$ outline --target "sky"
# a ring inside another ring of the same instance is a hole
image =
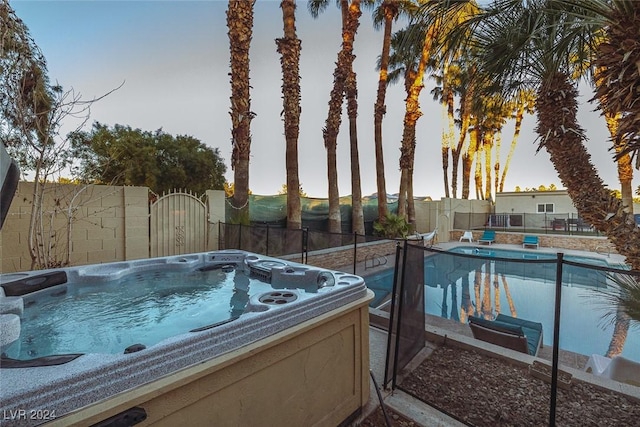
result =
[[[123,84],[121,88],[93,105],[87,129],[95,121],[111,126],[118,124],[149,131],[161,128],[169,134],[191,136],[212,147],[217,147],[227,166],[226,180],[232,183],[229,56],[226,16],[227,1],[221,0],[185,1],[109,1],[11,0],[10,4],[29,29],[32,36],[46,57],[50,79],[88,99],[100,96]],[[282,106],[280,55],[276,51],[275,39],[282,36],[282,15],[278,0],[258,0],[255,7],[253,37],[250,54],[251,109],[256,115],[251,124],[252,139],[249,185],[253,194],[268,195],[277,193],[286,181],[284,132],[281,114]],[[327,165],[322,133],[327,118],[329,96],[333,83],[333,73],[341,42],[339,9],[332,2],[326,11],[315,20],[309,14],[305,1],[299,1],[296,16],[297,33],[302,42],[300,71],[302,109],[299,140],[299,174],[302,187],[309,197],[327,198]],[[363,196],[376,193],[373,112],[379,74],[375,68],[382,46],[383,31],[374,31],[370,11],[364,10],[354,45],[356,57],[354,64],[358,82],[358,136]],[[439,199],[445,195],[442,181],[441,136],[446,125],[441,106],[431,99],[434,80],[428,80],[421,96],[422,118],[418,121],[414,184],[414,195]],[[527,116],[506,180],[504,191],[515,191],[515,187],[562,186],[546,151],[536,153],[535,116]],[[388,87],[386,102],[387,110],[383,124],[383,142],[387,193],[397,193],[399,185],[399,151],[405,107],[403,86],[398,84]],[[581,91],[579,119],[589,138],[587,147],[603,181],[613,189],[619,188],[604,120],[589,102],[591,91],[585,86]],[[338,138],[339,195],[351,195],[348,124],[346,109]],[[505,163],[513,131],[513,122],[508,122],[502,134],[501,165]],[[75,124],[69,123],[68,130],[75,129]]]

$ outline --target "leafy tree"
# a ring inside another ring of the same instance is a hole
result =
[[[188,189],[200,195],[209,189],[223,190],[226,168],[217,148],[212,149],[191,136],[180,136],[174,137],[160,130],[151,132],[115,124],[114,128],[95,122],[90,132],[78,131],[69,135],[76,156],[81,162],[74,170],[85,182],[106,183],[113,185],[131,185],[146,186],[156,193],[168,192],[173,189]]]
[[[0,5],[0,140],[19,164],[22,172],[31,176],[34,183],[30,199],[29,226],[27,243],[31,260],[31,269],[40,269],[58,267],[69,264],[70,239],[73,220],[73,210],[64,206],[65,200],[50,184],[73,160],[68,140],[62,137],[60,131],[67,118],[72,117],[78,124],[76,130],[81,129],[88,119],[91,105],[112,91],[98,98],[84,100],[71,89],[66,91],[58,84],[51,84],[47,75],[46,60],[24,24],[15,14],[7,1],[1,0]],[[55,209],[43,211],[43,199],[50,194],[56,201]],[[64,227],[57,227],[55,218],[60,215],[65,216]],[[84,191],[84,187],[75,189],[76,195]],[[74,197],[70,198],[72,204]]]

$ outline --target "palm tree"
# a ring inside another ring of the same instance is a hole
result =
[[[461,154],[462,162],[462,175],[461,198],[464,199],[469,199],[469,187],[471,166],[477,150],[480,133],[479,127],[475,126],[476,118],[469,115],[469,143],[466,150]]]
[[[338,54],[338,58],[334,74],[334,82],[330,96],[328,117],[323,132],[324,145],[327,151],[328,194],[329,204],[329,212],[328,231],[332,233],[341,233],[341,223],[337,167],[337,138],[341,122],[342,104],[345,93],[347,79],[352,78],[352,64],[355,57],[353,53],[353,44],[356,32],[359,25],[359,17],[361,13],[359,7],[360,0],[353,1],[350,7],[348,0],[339,0],[342,16],[342,49]],[[311,0],[308,4],[309,11],[314,18],[318,17],[319,13],[326,9],[329,0]]]
[[[413,200],[412,179],[415,156],[416,134],[416,125],[418,120],[422,115],[419,102],[419,96],[424,86],[424,77],[431,54],[432,47],[440,35],[440,22],[436,22],[428,27],[426,31],[422,33],[424,38],[420,58],[415,71],[414,77],[408,89],[408,95],[406,99],[406,107],[405,111],[403,133],[401,145],[400,167],[401,173],[400,188],[398,202],[398,214],[404,216],[406,211],[410,225],[415,226],[415,214]]]
[[[277,49],[281,56],[281,62],[283,77],[283,109],[286,144],[287,202],[287,229],[301,229],[301,215],[300,186],[298,168],[298,143],[300,114],[301,110],[300,103],[300,83],[299,64],[301,48],[301,40],[296,36],[295,17],[295,11],[296,7],[295,0],[282,0],[281,7],[283,14],[284,37],[276,39]]]
[[[352,232],[361,235],[365,235],[362,200],[361,181],[357,132],[357,113],[358,109],[357,96],[357,85],[356,74],[353,69],[352,60],[349,69],[347,80],[345,83],[345,95],[347,102],[347,112],[349,120],[350,150],[351,169],[352,207]],[[347,29],[352,35],[352,39],[355,38],[361,14],[360,5],[360,0],[352,0],[348,10]]]
[[[248,223],[249,166],[251,140],[250,125],[255,115],[250,108],[249,57],[249,50],[252,37],[254,0],[229,0],[227,15],[228,34],[230,43],[231,87],[231,94],[232,150],[231,166],[234,171],[234,193],[232,205],[237,211],[234,216],[236,221]]]
[[[590,0],[573,6],[586,8],[586,17],[596,17],[596,25],[600,24],[604,29],[604,41],[598,44],[594,66],[596,70],[596,98],[600,100],[600,104],[614,139],[614,147],[619,163],[618,171],[623,193],[622,212],[616,222],[623,220],[627,217],[633,218],[633,204],[629,202],[628,185],[632,172],[629,167],[632,157],[636,155],[636,168],[639,164],[638,149],[640,148],[638,122],[640,115],[640,107],[636,101],[636,96],[630,95],[640,82],[640,51],[636,43],[640,12],[640,3],[633,1],[604,1]],[[616,319],[613,336],[607,353],[608,357],[621,353],[633,313],[631,307],[638,307],[640,294],[636,292],[620,292],[621,301],[614,301]],[[635,271],[640,268],[637,249],[630,261],[630,250],[622,251],[617,247],[623,243],[622,234],[629,228],[632,221],[628,220],[618,239],[614,243],[619,252],[627,257]],[[629,236],[627,245],[636,248],[640,245],[637,233]],[[613,122],[612,118],[617,119],[617,129],[612,129]],[[639,278],[635,277],[631,280],[637,283]],[[634,232],[638,230],[633,220]]]
[[[455,121],[454,116],[454,97],[456,93],[461,95],[461,115],[464,109],[466,86],[463,85],[463,79],[467,80],[464,83],[468,83],[468,76],[467,71],[474,68],[468,59],[470,58],[467,52],[460,50],[454,54],[448,55],[443,55],[439,52],[432,60],[441,71],[441,75],[435,75],[436,80],[442,87],[437,87],[432,91],[435,99],[441,101],[448,123],[448,129],[443,134],[441,149],[443,172],[443,180],[446,198],[450,196],[448,175],[449,159],[449,150],[452,154],[452,187],[455,198],[457,183],[457,168],[468,125],[461,122],[461,133],[458,144],[454,144]],[[456,26],[478,12],[476,2],[467,2],[449,12],[446,25],[451,28]],[[443,37],[445,48],[447,43],[447,36]]]
[[[515,121],[511,144],[503,170],[499,182],[498,192],[503,192],[507,174],[518,141],[525,112],[532,115],[534,111],[534,104],[535,100],[531,91],[518,91],[514,99],[512,99],[510,103]]]
[[[455,118],[454,109],[454,88],[459,75],[457,71],[457,65],[449,62],[443,64],[441,75],[435,73],[432,77],[436,80],[436,87],[431,91],[434,100],[440,102],[443,108],[443,116],[446,116],[448,124],[447,130],[442,132],[441,150],[443,174],[443,182],[446,198],[450,197],[448,173],[449,161],[449,151],[453,149],[454,143]]]
[[[632,186],[633,172],[632,159],[629,152],[622,153],[628,142],[617,137],[619,124],[622,117],[622,113],[614,113],[604,112],[605,119],[609,132],[614,143],[614,148],[617,158],[617,163],[618,179],[620,183],[620,187],[622,204],[629,213],[633,215],[633,190]]]
[[[379,59],[379,77],[376,101],[374,107],[374,138],[376,162],[376,173],[378,204],[378,221],[383,223],[388,213],[386,184],[384,170],[384,161],[382,139],[382,123],[386,110],[385,102],[393,22],[404,14],[411,14],[416,8],[415,2],[411,0],[381,0],[378,7],[375,9],[373,18],[374,26],[377,30],[384,23],[384,30],[382,52]]]
[[[451,184],[453,197],[457,198],[458,178],[458,172],[460,159],[463,152],[464,145],[471,121],[472,105],[474,97],[474,80],[475,66],[469,63],[460,74],[460,84],[457,91],[460,96],[459,119],[459,123],[460,131],[457,146],[453,146],[451,150],[452,160],[452,177]],[[468,197],[468,184],[467,186],[467,199]],[[466,61],[462,61],[464,64]]]
[[[389,64],[388,83],[394,83],[398,81],[402,78],[407,96],[407,100],[410,99],[411,89],[417,78],[419,66],[422,56],[424,41],[422,38],[417,38],[411,39],[411,43],[405,42],[409,39],[408,34],[424,34],[424,27],[419,25],[411,25],[406,29],[397,31],[392,37],[390,59]],[[398,216],[406,218],[406,204],[407,198],[406,191],[408,180],[406,175],[406,171],[402,169],[402,163],[405,155],[405,151],[411,149],[412,145],[407,146],[401,145],[401,178],[400,195],[398,203]],[[405,110],[405,126],[404,133],[411,133],[411,129],[407,128],[408,124],[406,118],[409,112]],[[406,109],[414,104],[406,103]],[[415,123],[414,121],[413,132],[415,135]]]
[[[625,38],[616,39],[615,34],[627,36],[637,28],[634,17],[640,16],[640,3],[626,1],[602,2],[591,1],[583,2],[533,0],[525,3],[509,0],[500,0],[487,7],[479,17],[468,22],[477,37],[474,41],[482,55],[479,59],[483,74],[506,89],[529,87],[536,90],[537,131],[540,142],[539,149],[546,149],[562,182],[568,190],[574,204],[582,217],[607,236],[634,269],[640,268],[640,231],[620,201],[609,192],[590,161],[590,156],[584,145],[585,136],[577,121],[577,87],[571,77],[576,61],[590,61],[583,55],[591,51],[589,44],[605,21],[609,24],[606,42],[600,44],[595,65],[604,69],[599,74],[600,85],[597,94],[599,99],[605,99],[604,110],[623,113],[618,134],[628,138],[627,147],[621,152],[639,149],[637,125],[630,125],[639,116],[638,105],[628,100],[629,88],[638,84],[638,72],[636,64],[640,50],[625,43]],[[609,354],[619,353],[623,348],[610,348]],[[625,331],[625,322],[621,320],[619,329]],[[631,81],[621,81],[620,76],[628,77]],[[602,9],[598,10],[593,6],[598,2]]]

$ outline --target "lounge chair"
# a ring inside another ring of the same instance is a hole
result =
[[[523,248],[529,247],[533,247],[533,246],[537,249],[539,246],[538,236],[524,236],[523,243],[522,242]]]
[[[459,241],[462,242],[463,240],[467,240],[470,242],[468,243],[473,243],[473,235],[471,231],[464,231],[463,235],[460,237]]]
[[[490,245],[494,242],[495,242],[495,231],[493,230],[485,230],[482,236],[478,239],[478,243],[486,243]]]
[[[432,232],[426,233],[417,233],[408,237],[409,240],[421,240],[423,241],[423,245],[430,247],[434,244],[437,234],[437,230],[433,230]]]
[[[612,358],[601,356],[597,354],[593,354],[589,359],[585,367],[585,371],[593,374],[597,376],[608,378],[617,381],[640,387],[640,363],[627,359],[621,356],[617,356]]]
[[[469,316],[469,325],[473,334],[474,338],[497,345],[531,355],[536,357],[538,349],[542,347],[543,332],[541,323],[521,319],[501,314],[498,314],[495,320],[492,321],[473,316]]]

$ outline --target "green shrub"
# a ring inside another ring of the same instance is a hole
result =
[[[382,222],[376,221],[373,226],[375,235],[388,238],[405,238],[409,232],[409,225],[404,217],[399,216],[395,214],[388,213]]]

